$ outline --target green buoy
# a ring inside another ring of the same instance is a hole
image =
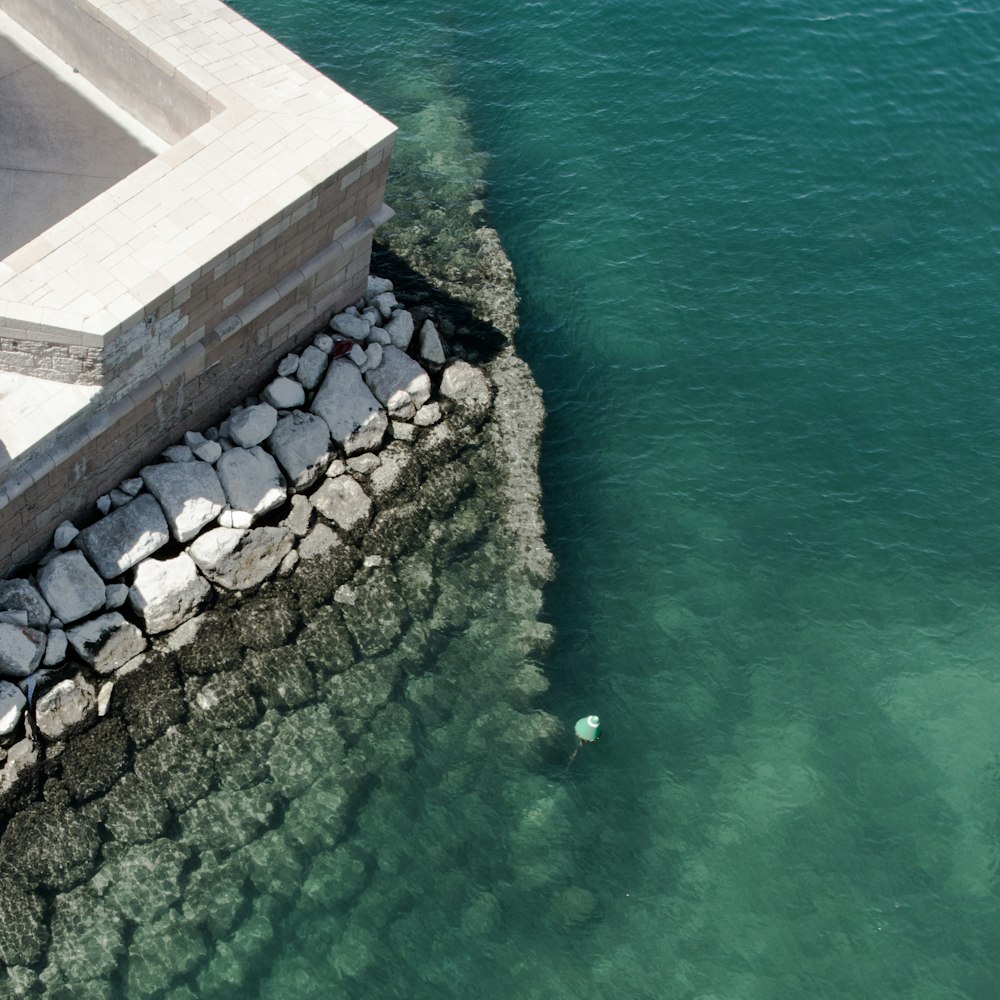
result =
[[[578,742],[566,766],[567,772],[581,748],[586,744],[596,742],[601,736],[601,725],[599,717],[595,715],[590,715],[578,720],[574,727]]]
[[[575,725],[575,732],[579,739],[584,742],[595,742],[601,737],[601,726],[599,717],[596,715],[590,715],[577,721]]]

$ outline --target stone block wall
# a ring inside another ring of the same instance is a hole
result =
[[[301,347],[328,320],[330,313],[358,300],[364,291],[368,274],[374,225],[357,228],[294,292],[227,334],[213,333],[182,350],[174,359],[103,410],[85,412],[51,436],[44,454],[15,465],[0,487],[0,574],[38,556],[50,540],[55,527],[65,518],[83,523],[96,514],[92,500],[140,468],[190,429],[195,430],[219,421],[233,402],[257,388],[270,376],[282,356]]]

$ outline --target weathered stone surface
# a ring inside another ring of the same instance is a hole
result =
[[[26,702],[25,696],[17,686],[6,681],[0,681],[0,736],[7,736],[14,732],[21,720]]]
[[[386,408],[390,416],[412,417],[418,408],[430,398],[430,378],[420,365],[396,347],[389,345],[383,349],[382,361],[378,368],[365,373],[365,380],[374,395]]]
[[[207,440],[202,444],[193,449],[194,455],[201,460],[213,464],[218,460],[222,453],[222,447],[217,441],[211,440]]]
[[[146,631],[152,635],[173,629],[195,614],[211,590],[209,583],[198,574],[196,565],[188,553],[182,553],[173,559],[167,560],[147,559],[136,570],[135,581],[129,593],[130,605],[142,616]]]
[[[218,517],[225,504],[225,495],[219,478],[211,463],[196,460],[188,463],[151,465],[142,469],[140,474],[148,489],[159,502],[174,538],[178,541],[185,542],[196,536],[205,526]]]
[[[337,360],[331,364],[311,406],[312,412],[322,417],[329,427],[333,440],[343,447],[347,454],[377,448],[381,442],[388,424],[388,417],[378,401],[366,385],[357,366],[347,360]]]
[[[387,446],[380,455],[381,463],[370,473],[369,488],[373,499],[382,505],[417,485],[419,473],[419,465],[411,448],[399,441],[394,441]]]
[[[49,739],[61,739],[92,724],[96,716],[96,694],[91,684],[78,674],[58,683],[38,699],[35,708],[36,723],[41,733]]]
[[[267,443],[269,449],[284,471],[293,489],[298,491],[307,489],[323,475],[330,459],[330,432],[325,420],[313,414],[296,411],[280,418]]]
[[[193,461],[194,457],[192,449],[186,445],[174,445],[165,449],[161,454],[165,458],[169,461],[174,462],[184,462]]]
[[[47,625],[51,617],[51,610],[36,588],[29,581],[22,579],[0,580],[0,608],[12,610],[17,609],[26,611],[28,616],[27,624],[33,627],[43,627]]]
[[[325,556],[334,549],[343,544],[339,537],[328,525],[319,523],[304,537],[299,546],[298,553],[301,559],[306,560]]]
[[[120,719],[107,719],[70,741],[60,756],[61,780],[75,803],[83,803],[109,790],[129,766],[129,746],[128,735]]]
[[[312,515],[313,507],[309,499],[301,494],[294,494],[291,501],[291,510],[281,522],[282,526],[289,527],[297,537],[302,538],[308,533]]]
[[[43,567],[38,576],[39,587],[54,614],[64,623],[70,623],[86,616],[103,607],[106,595],[104,582],[81,551],[73,551],[58,555]]]
[[[426,320],[421,327],[419,338],[419,352],[422,359],[430,364],[439,365],[444,364],[445,360],[444,348],[438,331],[432,320]]]
[[[284,356],[278,366],[277,373],[280,377],[289,377],[297,373],[300,361],[300,356],[293,353]]]
[[[67,548],[73,541],[79,532],[70,520],[62,521],[56,529],[54,535],[53,544],[55,548],[61,550]]]
[[[354,478],[344,475],[331,479],[327,479],[311,497],[312,503],[328,520],[332,521],[345,531],[349,532],[366,524],[371,516],[371,500]]]
[[[365,365],[363,366],[366,371],[377,368],[381,363],[383,355],[383,345],[373,341],[373,343],[369,343],[365,351],[366,359]]]
[[[65,659],[68,647],[68,642],[65,631],[61,629],[50,629],[47,634],[46,647],[42,662],[42,666],[49,667],[54,666],[60,663]]]
[[[277,410],[290,409],[303,405],[305,398],[305,391],[303,385],[299,382],[286,377],[279,377],[271,382],[264,390],[263,395],[265,400]]]
[[[356,340],[366,340],[372,325],[369,321],[359,316],[351,315],[345,312],[338,314],[331,319],[330,328],[335,332]]]
[[[405,310],[397,310],[384,328],[390,339],[391,344],[404,352],[411,342],[414,330],[414,322],[411,313]]]
[[[66,631],[68,640],[79,656],[99,673],[110,673],[147,649],[148,641],[139,629],[117,612],[110,612]]]
[[[152,495],[142,494],[81,532],[74,541],[105,580],[117,577],[170,541],[169,530],[161,507]]]
[[[306,390],[311,390],[316,388],[323,376],[329,363],[328,352],[315,345],[310,345],[303,352],[299,360],[298,368],[295,374],[297,379]]]
[[[39,665],[44,655],[46,642],[45,634],[37,630],[5,622],[0,622],[0,676],[18,678],[28,677]]]
[[[248,449],[262,443],[273,430],[277,420],[276,408],[269,403],[262,403],[233,412],[228,421],[228,435],[238,447]]]
[[[265,527],[256,529],[241,529],[218,528],[205,533],[190,545],[188,551],[194,561],[210,581],[228,590],[241,590],[255,586],[273,574],[294,543],[294,533],[287,527]]]
[[[319,333],[313,339],[313,345],[324,353],[328,355],[332,352],[334,340],[330,335],[323,333]]]
[[[431,401],[419,408],[413,419],[413,423],[419,427],[425,427],[432,426],[440,421],[442,415],[440,405],[437,401]]]
[[[106,595],[105,600],[105,609],[112,610],[122,606],[128,598],[129,589],[127,585],[119,583],[107,585],[105,591]]]
[[[454,361],[443,373],[440,391],[442,396],[453,400],[461,406],[476,409],[486,409],[490,406],[492,398],[490,387],[486,377],[481,370],[463,361]]]
[[[377,307],[383,319],[389,319],[394,309],[398,309],[399,305],[394,294],[390,291],[385,291],[375,296],[371,299],[372,303]]]
[[[378,296],[387,292],[393,291],[394,285],[390,279],[369,274],[367,281],[365,297],[366,301],[374,300]]]
[[[283,503],[288,495],[281,472],[271,455],[258,446],[248,450],[239,447],[229,450],[219,459],[216,468],[228,501],[233,510],[248,513],[255,518]]]
[[[355,474],[366,475],[370,474],[380,465],[381,461],[380,455],[372,452],[366,452],[361,454],[353,456],[347,460],[347,470]]]
[[[377,327],[372,329],[371,333],[368,339],[369,346],[376,344],[380,346],[384,346],[392,343],[390,335],[383,328]]]

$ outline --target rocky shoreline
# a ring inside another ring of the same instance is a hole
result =
[[[488,618],[511,620],[518,668],[490,677],[518,716],[519,738],[511,754],[536,754],[562,735],[554,720],[530,708],[546,683],[530,660],[550,641],[538,614],[552,563],[542,537],[536,451],[542,422],[541,394],[513,350],[514,286],[483,310],[444,295],[384,248],[373,266],[394,275],[395,292],[383,282],[296,358],[215,432],[198,433],[107,499],[108,513],[76,536],[67,526],[44,564],[9,591],[7,622],[33,645],[48,624],[45,649],[29,675],[7,681],[25,701],[8,739],[0,846],[0,954],[7,969],[0,996],[191,996],[166,989],[176,977],[216,976],[218,939],[240,939],[254,920],[276,922],[252,897],[276,893],[282,866],[306,864],[302,850],[282,840],[286,816],[321,807],[316,833],[350,854],[344,826],[365,807],[369,778],[408,750],[391,733],[397,686],[475,613],[469,597],[441,574],[457,565],[491,595]],[[238,857],[252,893],[220,914],[211,902],[212,887],[231,878]],[[326,406],[323,388],[348,382],[375,394],[344,409]],[[88,583],[54,586],[55,568],[91,553]],[[341,735],[309,744],[310,713],[320,713]],[[45,664],[50,640],[56,651],[66,635],[66,660]],[[388,371],[393,379],[376,377],[377,346]],[[334,787],[320,780],[332,767],[339,773]],[[90,603],[89,620],[69,620]],[[266,465],[262,479],[246,470]]]

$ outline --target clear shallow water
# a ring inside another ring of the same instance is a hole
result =
[[[235,6],[400,124],[399,167],[445,178],[458,196],[485,172],[489,213],[516,265],[523,302],[521,346],[546,394],[549,420],[542,465],[550,543],[561,565],[545,606],[558,638],[544,669],[553,683],[545,705],[568,722],[593,709],[606,718],[607,739],[580,756],[568,775],[520,763],[497,789],[484,749],[445,739],[441,753],[418,739],[409,780],[386,776],[385,816],[366,848],[388,857],[421,803],[433,801],[452,836],[470,846],[446,879],[440,857],[410,845],[391,872],[404,899],[383,905],[394,879],[375,879],[354,904],[359,966],[319,963],[323,945],[296,932],[283,940],[281,961],[310,966],[332,996],[570,997],[597,991],[644,998],[996,997],[1000,765],[998,652],[998,345],[992,279],[997,253],[999,138],[992,110],[1000,13],[942,1],[918,5],[693,3],[384,4],[243,0]],[[261,980],[261,996],[283,996],[280,977]],[[440,779],[451,768],[464,775],[461,794]],[[536,869],[550,905],[527,888]]]

